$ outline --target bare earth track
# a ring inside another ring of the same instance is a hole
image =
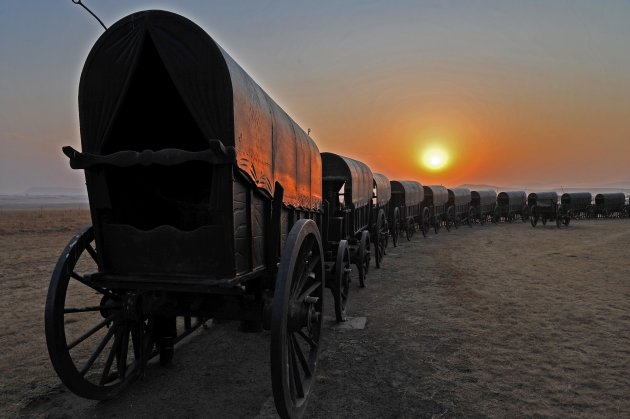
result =
[[[411,239],[395,249],[390,246],[382,269],[371,268],[367,289],[359,290],[354,276],[349,314],[368,317],[365,330],[335,330],[331,323],[326,328],[315,391],[306,413],[310,418],[349,417],[531,416],[624,417],[630,413],[630,323],[630,220],[579,221],[559,230],[551,226],[533,228],[528,224],[485,225]],[[81,225],[90,221],[85,210],[30,211],[0,211],[1,348],[0,416],[71,417],[274,417],[269,370],[269,335],[237,333],[235,323],[216,324],[195,333],[177,351],[173,367],[149,366],[146,377],[115,400],[96,402],[77,398],[62,388],[49,362],[43,334],[43,312],[49,277],[60,251]],[[332,298],[327,299],[327,312],[332,310]]]

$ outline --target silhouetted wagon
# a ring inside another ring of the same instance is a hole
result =
[[[497,199],[497,193],[491,189],[485,190],[471,191],[471,207],[473,208],[474,220],[483,225],[494,213]]]
[[[436,234],[438,233],[441,224],[445,225],[449,232],[451,225],[446,213],[448,200],[449,197],[447,188],[437,185],[431,185],[429,186],[423,186],[424,190],[423,213],[426,208],[430,223],[433,227]]]
[[[558,202],[558,196],[556,192],[537,192],[528,194],[528,204],[530,212],[530,221],[532,226],[535,227],[540,219],[545,226],[548,221],[555,221],[558,228],[559,228],[561,224],[568,226],[570,222],[570,216],[562,210]]]
[[[625,211],[625,202],[626,198],[624,193],[619,192],[617,193],[600,193],[595,196],[594,203],[589,210],[590,217],[595,218],[608,218],[621,217]]]
[[[393,232],[392,231],[393,242],[396,247],[400,230],[405,232],[407,240],[410,240],[414,233],[416,226],[416,222],[423,224],[422,220],[421,205],[424,195],[423,188],[421,184],[415,181],[397,181],[395,180],[390,182],[391,188],[390,218]],[[426,236],[426,231],[423,227],[422,231]]]
[[[455,188],[451,189],[448,189],[447,216],[451,224],[457,229],[462,222],[472,227],[472,223],[474,216],[474,211],[471,205],[471,193],[470,189],[464,188]]]
[[[162,363],[170,363],[175,342],[208,319],[239,319],[247,330],[271,329],[271,376],[276,407],[281,417],[297,417],[304,411],[316,374],[325,282],[323,246],[330,247],[320,230],[322,219],[322,161],[316,144],[247,74],[244,70],[197,25],[181,16],[161,11],[136,12],[111,26],[97,41],[85,62],[79,88],[79,109],[82,153],[65,146],[72,168],[84,169],[93,224],[81,230],[62,252],[52,276],[45,309],[46,338],[52,365],[67,388],[84,398],[103,399],[111,397],[142,374],[149,359],[158,354]],[[371,173],[365,173],[366,188],[361,188],[355,205],[369,208],[372,186]],[[367,226],[367,211],[353,217],[352,234]]]
[[[591,205],[592,197],[591,193],[587,192],[571,192],[571,193],[563,193],[560,199],[561,203],[561,207],[560,212],[574,219],[584,218],[588,215],[588,210]]]
[[[371,235],[374,243],[375,253],[375,262],[378,269],[381,265],[382,259],[385,254],[389,236],[389,225],[387,221],[391,197],[391,185],[389,179],[384,175],[377,173],[373,173],[374,178],[373,191],[373,206]]]
[[[495,210],[493,215],[492,222],[496,223],[502,220],[509,222],[513,222],[518,216],[524,222],[529,218],[529,209],[527,205],[527,196],[525,191],[506,191],[498,193]]]
[[[373,175],[368,166],[359,161],[332,153],[321,153],[322,163],[323,195],[326,203],[323,227],[324,233],[324,248],[327,262],[333,278],[330,284],[335,300],[335,309],[338,321],[343,321],[345,317],[345,307],[349,288],[349,262],[357,265],[359,277],[359,285],[364,288],[370,262],[370,236],[369,231],[371,220],[373,189]],[[336,284],[341,284],[339,289]]]

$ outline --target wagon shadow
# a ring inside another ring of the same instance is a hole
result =
[[[162,367],[153,361],[147,368],[145,377],[135,382],[116,398],[105,401],[96,401],[79,398],[61,386],[32,401],[20,412],[20,416],[33,417],[167,417],[181,416],[192,417],[253,417],[259,414],[262,405],[272,396],[269,372],[269,333],[237,333],[237,322],[229,322],[218,325],[212,325],[209,329],[196,332],[177,348],[172,366]]]

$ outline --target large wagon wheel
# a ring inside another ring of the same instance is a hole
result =
[[[568,214],[564,216],[563,220],[563,224],[568,227],[570,223],[572,217],[570,211]]]
[[[270,353],[272,386],[276,408],[280,416],[284,418],[300,417],[304,412],[316,375],[323,311],[324,269],[322,258],[323,253],[320,234],[314,220],[300,219],[291,229],[282,253],[274,292],[271,322],[271,349]]]
[[[392,221],[392,240],[394,247],[397,247],[400,229],[400,220],[399,209],[398,207],[394,208],[394,209]]]
[[[555,220],[557,228],[560,228],[562,221],[561,208],[560,206],[556,208],[556,218]]]
[[[406,238],[409,242],[413,236],[415,232],[415,222],[413,218],[414,217],[408,217],[406,221]]]
[[[500,211],[499,207],[496,207],[492,215],[492,220],[491,218],[492,223],[496,224],[499,222],[500,218]]]
[[[141,312],[140,295],[134,292],[124,292],[92,285],[83,274],[97,271],[97,250],[94,246],[94,231],[89,225],[73,238],[63,251],[52,274],[45,309],[45,331],[48,350],[54,368],[63,383],[73,392],[82,397],[100,400],[112,397],[143,373],[147,361],[152,354],[153,341],[151,337],[149,319]]]
[[[529,218],[530,214],[530,210],[526,203],[525,205],[523,205],[521,213],[521,218],[522,222],[526,222]]]
[[[388,235],[388,231],[387,224],[384,211],[380,209],[377,216],[376,229],[377,235],[375,243],[375,263],[377,268],[380,268],[382,261],[383,257],[385,254],[386,242]]]
[[[346,320],[346,310],[349,293],[349,289],[351,268],[350,254],[347,240],[341,240],[337,248],[337,253],[334,265],[332,271],[332,280],[329,284],[330,289],[333,296],[335,308],[335,314],[337,322],[342,322]]]
[[[430,217],[428,208],[424,207],[422,212],[421,225],[421,230],[424,238],[425,236],[425,239],[427,235],[430,228],[430,222],[429,217]]]
[[[539,217],[537,213],[537,209],[535,205],[531,207],[531,211],[530,220],[532,227],[536,227],[537,223],[538,223]]]
[[[441,220],[438,217],[438,215],[434,215],[432,218],[434,230],[435,235],[436,234],[439,232]]]
[[[370,253],[370,236],[368,231],[362,231],[361,236],[358,253],[358,259],[357,264],[359,276],[359,285],[361,288],[365,287],[365,283],[369,269],[371,256]]]
[[[468,211],[467,221],[467,225],[472,228],[474,216],[474,208],[470,207]]]
[[[446,227],[447,231],[450,231],[452,226],[455,226],[455,228],[459,228],[456,225],[456,219],[455,208],[452,206],[447,209],[446,218]]]

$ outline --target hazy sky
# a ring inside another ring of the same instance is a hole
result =
[[[605,184],[611,182],[630,182],[630,1],[361,1],[160,1],[84,0],[108,26],[131,12],[149,8],[175,11],[197,22],[245,68],[251,76],[305,129],[309,128],[321,151],[333,151],[355,157],[392,178],[412,178],[424,183],[460,184],[475,183],[537,185]],[[79,147],[77,99],[79,75],[86,56],[102,29],[95,20],[70,0],[1,0],[0,11],[0,193],[21,193],[31,186],[81,186],[83,173],[72,171],[60,149],[63,144]],[[451,164],[442,172],[430,172],[419,163],[423,149],[436,144],[448,151]]]

